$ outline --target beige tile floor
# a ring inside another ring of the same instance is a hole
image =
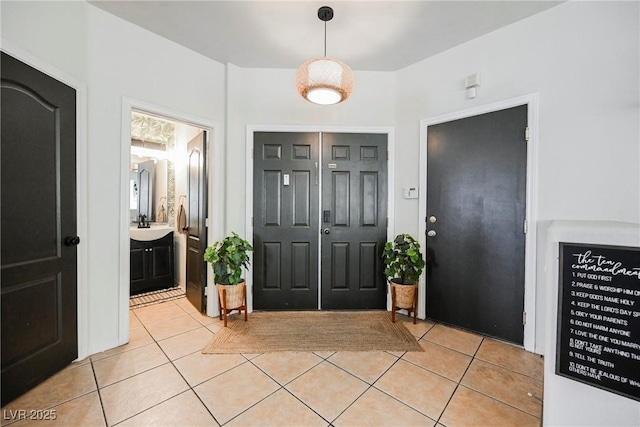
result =
[[[513,346],[426,320],[413,325],[407,317],[401,319],[424,348],[424,352],[341,352],[204,355],[199,352],[222,326],[218,319],[200,315],[184,298],[130,311],[130,343],[75,363],[3,408],[2,425],[75,426],[423,426],[537,426],[541,425],[543,365],[542,358]],[[12,420],[10,416],[20,410],[55,410],[56,419],[51,421]]]

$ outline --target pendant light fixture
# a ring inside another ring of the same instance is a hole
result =
[[[345,100],[351,95],[354,85],[354,80],[353,73],[350,67],[341,61],[326,56],[326,23],[333,18],[333,8],[326,6],[322,6],[318,11],[318,18],[324,22],[324,57],[311,59],[302,64],[298,69],[296,75],[296,85],[298,92],[302,97],[315,104],[328,105],[339,103]]]

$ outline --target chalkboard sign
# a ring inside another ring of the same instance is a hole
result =
[[[640,400],[640,248],[566,243],[560,243],[560,264],[556,374],[570,378],[636,400]]]

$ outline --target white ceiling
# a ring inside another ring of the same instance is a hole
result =
[[[317,18],[317,9],[326,4],[334,9],[334,18],[327,23],[327,55],[344,61],[356,70],[381,71],[394,71],[559,4],[563,1],[534,1],[512,0],[490,1],[344,1],[340,0],[320,1],[272,1],[268,0],[248,1],[160,1],[156,0],[134,1],[109,1],[89,0],[91,4],[222,63],[229,63],[248,68],[296,68],[307,59],[323,55],[324,23]]]

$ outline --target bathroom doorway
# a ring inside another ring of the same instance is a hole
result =
[[[194,180],[189,144],[194,138],[205,142],[209,134],[206,129],[160,115],[135,109],[131,111],[131,131],[129,189],[130,286],[130,306],[143,305],[184,295],[187,288],[199,288],[203,296],[206,283],[206,269],[202,266],[201,271],[205,273],[195,277],[187,277],[187,266],[194,263],[188,256],[192,225],[190,205],[205,208],[197,213],[198,218],[206,218],[206,192],[196,194],[188,189]],[[198,179],[202,189],[206,189],[206,156],[202,156]],[[199,298],[194,304],[198,310],[205,311],[204,298]],[[198,243],[206,245],[206,233],[201,233]]]

